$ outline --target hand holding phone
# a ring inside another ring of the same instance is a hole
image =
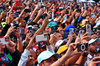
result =
[[[16,30],[18,26],[19,28],[19,24],[18,21],[14,21],[13,24],[13,26],[17,26],[15,28]]]
[[[8,35],[7,37],[0,36],[0,43],[3,43],[0,45],[4,45],[9,44],[10,37],[9,39]]]
[[[85,30],[80,30],[79,33],[80,34],[79,37],[83,36],[82,35],[82,32]]]
[[[86,26],[86,32],[88,32],[88,36],[91,37],[91,26],[92,25],[88,24]]]
[[[43,41],[47,40],[47,35],[41,34],[43,35],[37,35],[36,38],[36,42]]]
[[[31,12],[31,9],[25,9],[25,11],[26,13]]]
[[[70,33],[71,35],[74,31],[74,28],[70,28]]]

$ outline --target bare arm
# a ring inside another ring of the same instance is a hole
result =
[[[15,21],[19,21],[19,20],[23,14],[25,9],[20,13],[19,17],[16,18]]]
[[[66,53],[64,53],[66,54],[62,56],[58,61],[54,62],[51,66],[62,66],[60,63],[64,64],[66,61],[67,60],[71,57],[77,54],[81,54],[78,52],[74,52],[73,49],[77,44],[74,44],[74,43],[70,45]],[[65,60],[65,58],[66,58],[66,59]]]
[[[44,12],[45,11],[41,8],[38,13],[36,17],[33,21],[34,22],[38,22],[39,18]]]

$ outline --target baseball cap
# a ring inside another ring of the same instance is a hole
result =
[[[64,45],[60,47],[59,48],[57,52],[59,54],[60,54],[69,48],[65,45]]]
[[[50,52],[51,51],[42,51],[44,52],[40,53],[37,59],[38,59],[38,63],[40,63],[45,60],[51,58],[49,57],[55,56],[56,60],[57,59],[61,56],[59,54]]]
[[[99,32],[98,30],[97,35],[100,35],[100,31]]]
[[[70,28],[75,28],[75,26],[70,24],[71,25],[69,25],[64,29],[66,30],[64,31],[69,32]],[[65,36],[67,39],[68,35],[68,34],[66,33]]]
[[[100,41],[100,39],[98,38],[96,38],[96,43],[99,43]]]
[[[97,40],[98,39],[92,39],[89,41],[89,45]]]
[[[99,53],[100,51],[100,44],[96,49],[96,53]]]
[[[65,40],[58,40],[55,45],[55,47],[59,47],[64,41]]]
[[[38,44],[37,44],[31,49],[34,50],[36,52],[38,49]]]
[[[40,41],[39,43],[38,41],[38,47],[39,49],[47,45],[45,43],[44,41]]]

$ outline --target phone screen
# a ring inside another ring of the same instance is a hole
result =
[[[83,30],[80,30],[79,33],[80,34],[79,37],[83,36],[82,35]]]
[[[36,42],[47,40],[47,35],[42,35],[44,34],[40,35],[37,35],[36,38]]]
[[[7,37],[0,36],[0,40],[1,42],[0,43],[2,43],[2,45],[9,44],[9,39],[11,38]]]
[[[71,35],[74,31],[74,28],[70,28],[70,33]]]
[[[88,24],[86,26],[86,32],[88,32],[88,36],[92,37],[91,36],[91,26],[92,25]]]

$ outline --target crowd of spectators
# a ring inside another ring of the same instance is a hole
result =
[[[0,66],[100,66],[100,3],[82,3],[74,2],[54,1],[50,1],[50,0],[42,2],[29,0],[0,0]]]

